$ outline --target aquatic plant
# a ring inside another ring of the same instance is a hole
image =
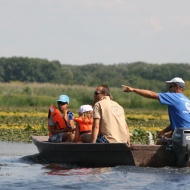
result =
[[[7,141],[17,141],[30,142],[32,141],[31,136],[34,135],[48,135],[47,124],[47,110],[40,111],[34,108],[32,109],[27,108],[23,109],[11,108],[6,109],[0,109],[0,140]],[[156,133],[161,130],[166,126],[167,126],[169,122],[168,117],[166,113],[157,111],[153,112],[146,112],[146,114],[139,113],[139,111],[131,110],[131,113],[126,115],[127,122],[130,130],[131,138],[131,143],[145,144],[149,144],[148,137],[148,132],[151,132],[153,136],[153,139],[156,143]]]

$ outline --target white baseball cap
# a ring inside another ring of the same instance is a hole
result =
[[[164,81],[168,84],[173,83],[175,83],[181,87],[182,88],[186,87],[185,86],[185,82],[181,79],[183,78],[176,77],[174,78],[173,79],[169,81]]]
[[[81,107],[80,105],[79,113],[83,113],[89,111],[93,111],[93,109],[91,105],[82,105]]]

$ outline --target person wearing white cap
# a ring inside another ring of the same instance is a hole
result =
[[[110,93],[109,87],[105,85],[99,85],[94,93],[94,97],[93,116],[93,125],[92,130],[91,143],[128,143],[130,146],[130,138],[129,129],[127,124],[123,107],[113,100]]]
[[[169,81],[165,81],[165,84],[166,82],[168,88],[168,92],[162,93],[156,93],[152,91],[141,89],[133,88],[129,86],[126,86],[122,85],[123,87],[123,91],[128,93],[131,92],[138,94],[147,98],[151,98],[157,100],[159,100],[161,104],[164,104],[168,106],[168,111],[170,122],[169,126],[168,126],[163,130],[159,132],[158,137],[160,137],[165,134],[171,131],[170,136],[170,138],[173,132],[176,128],[190,128],[190,100],[183,94],[184,86],[185,88],[185,83],[183,79],[178,77],[176,77]]]
[[[68,112],[69,101],[69,97],[66,95],[60,95],[57,100],[58,108],[53,105],[49,107],[48,121],[49,139],[50,142],[54,142],[58,143],[63,142],[72,142],[74,137],[73,130],[74,132],[75,128],[73,120],[73,113],[69,111]]]
[[[74,120],[76,123],[76,128],[74,142],[82,141],[84,143],[89,143],[91,139],[92,126],[93,122],[93,110],[91,105],[81,105],[79,111],[79,116],[78,118],[74,118]]]

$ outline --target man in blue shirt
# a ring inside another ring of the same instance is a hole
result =
[[[138,94],[147,98],[151,98],[154,99],[159,100],[161,104],[169,105],[168,106],[168,111],[170,122],[169,126],[168,126],[163,130],[159,132],[158,136],[161,136],[170,131],[174,132],[173,131],[177,128],[182,128],[182,127],[186,128],[190,128],[190,100],[183,94],[183,90],[185,86],[185,82],[180,78],[176,77],[169,81],[165,81],[168,87],[168,92],[162,93],[156,93],[152,91],[134,88],[127,86],[122,85],[123,87],[123,91],[128,93],[130,92],[134,92]]]

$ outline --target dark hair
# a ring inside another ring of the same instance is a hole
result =
[[[101,92],[107,94],[105,95],[110,96],[110,90],[108,86],[106,85],[101,85],[99,86],[103,87],[101,91]]]

